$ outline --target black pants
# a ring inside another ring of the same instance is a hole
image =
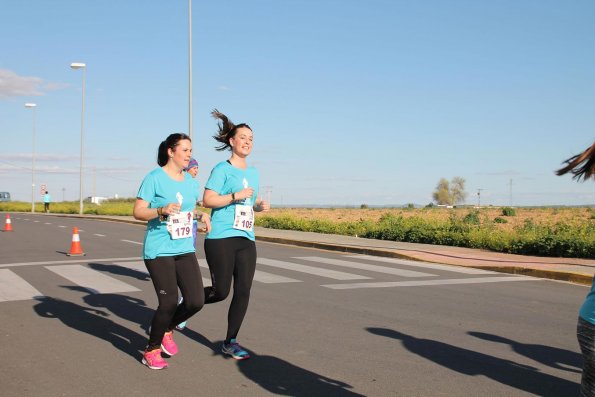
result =
[[[50,203],[46,202],[44,202],[44,210],[46,213],[49,212]]]
[[[152,350],[160,346],[165,332],[171,330],[178,324],[185,321],[201,309],[204,304],[204,293],[201,275],[195,253],[190,253],[174,256],[165,256],[154,259],[145,259],[145,263],[150,275],[156,291],[159,304],[152,321],[150,335],[147,349]],[[178,306],[178,286],[184,299],[183,303]]]
[[[228,315],[228,327],[226,337],[226,341],[237,337],[249,304],[250,292],[255,271],[257,255],[254,241],[240,237],[232,237],[220,239],[205,239],[205,255],[211,273],[212,287],[205,287],[205,303],[209,304],[224,300],[229,294],[233,278],[233,296]]]
[[[581,383],[581,392],[580,396],[595,396],[595,325],[592,324],[579,317],[577,327],[577,336],[583,357],[584,361]]]

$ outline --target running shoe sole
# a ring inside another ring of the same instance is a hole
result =
[[[155,370],[159,370],[166,369],[168,367],[167,365],[162,367],[157,367],[149,365],[149,363],[145,360],[144,356],[142,360],[141,359],[142,364],[146,365],[149,368]]]

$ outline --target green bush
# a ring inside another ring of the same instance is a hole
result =
[[[504,207],[502,210],[502,215],[505,216],[516,216],[516,211],[514,208],[510,207]]]
[[[479,211],[476,210],[469,213],[463,218],[463,222],[467,224],[476,225],[480,225]]]
[[[494,217],[494,222],[499,223],[503,223],[501,224],[509,223],[507,222],[509,221],[504,218],[500,217],[496,217],[495,219]]]

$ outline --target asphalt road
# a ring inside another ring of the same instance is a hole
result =
[[[238,339],[251,351],[253,358],[240,363],[219,354],[219,345],[225,332],[228,301],[207,306],[189,321],[188,329],[175,335],[181,353],[169,359],[170,369],[154,372],[139,363],[146,340],[146,330],[156,304],[155,292],[139,257],[145,228],[131,224],[35,215],[12,215],[13,232],[0,232],[0,334],[5,338],[1,348],[4,365],[0,374],[1,396],[158,395],[191,396],[270,395],[305,396],[578,396],[581,360],[575,334],[577,310],[588,290],[584,286],[461,268],[472,273],[455,273],[453,267],[423,268],[419,264],[258,242],[259,263],[249,310]],[[78,227],[85,258],[68,257],[74,225]],[[197,257],[204,258],[201,248]]]

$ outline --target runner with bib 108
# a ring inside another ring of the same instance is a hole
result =
[[[254,230],[254,212],[267,211],[271,208],[269,203],[258,198],[259,184],[259,172],[253,167],[248,165],[246,161],[253,148],[253,132],[247,124],[234,124],[223,114],[216,110],[211,113],[218,121],[218,134],[213,138],[221,144],[215,148],[219,151],[231,150],[231,157],[226,161],[219,162],[213,169],[206,184],[203,199],[203,206],[212,209],[211,218],[212,229],[205,237],[205,255],[211,273],[212,287],[205,287],[205,303],[209,304],[224,300],[228,295],[233,281],[234,292],[228,314],[228,326],[226,336],[222,346],[222,352],[238,360],[250,358],[249,353],[241,347],[237,341],[238,334],[248,307],[250,292],[255,271],[257,257]]]

